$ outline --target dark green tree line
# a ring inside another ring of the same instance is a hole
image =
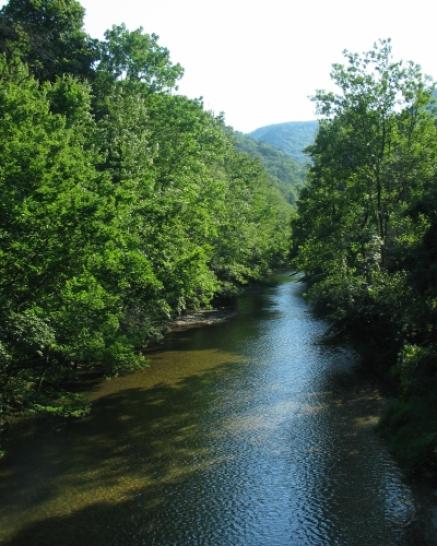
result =
[[[210,305],[215,296],[236,291],[240,285],[259,278],[288,258],[291,207],[259,163],[236,151],[232,131],[225,127],[222,119],[204,111],[202,103],[176,94],[176,85],[183,72],[154,35],[147,35],[140,29],[131,32],[122,25],[111,28],[100,43],[83,32],[83,9],[75,0],[11,0],[0,12],[0,318],[0,411],[3,416],[22,410],[78,415],[84,410],[65,386],[80,377],[83,370],[99,367],[109,374],[145,365],[143,350],[167,320],[187,310]]]
[[[336,93],[317,92],[315,100],[322,118],[319,135],[309,151],[314,163],[310,170],[309,181],[301,196],[294,235],[294,253],[297,266],[306,273],[309,298],[335,320],[338,328],[353,333],[363,339],[374,367],[396,379],[400,392],[400,399],[388,420],[393,445],[411,465],[434,460],[437,441],[437,402],[435,394],[437,385],[437,360],[435,302],[436,273],[435,268],[435,216],[437,176],[437,127],[432,100],[433,86],[416,64],[396,62],[392,59],[390,41],[382,41],[370,51],[361,55],[345,52],[347,64],[333,66],[332,77],[340,92]]]

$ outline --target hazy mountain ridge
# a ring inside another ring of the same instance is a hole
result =
[[[241,151],[247,153],[260,160],[268,173],[289,202],[293,203],[297,200],[299,192],[303,185],[305,180],[307,170],[306,166],[297,161],[281,150],[268,143],[258,140],[239,132],[235,132],[234,137],[237,148]]]
[[[318,120],[306,121],[288,122],[260,127],[247,135],[254,139],[271,145],[280,150],[302,165],[310,162],[304,151],[306,147],[314,143],[315,138],[318,128]]]

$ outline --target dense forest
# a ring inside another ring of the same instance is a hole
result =
[[[335,332],[350,334],[363,350],[366,364],[390,381],[399,394],[386,415],[383,426],[397,455],[412,469],[420,469],[426,464],[437,465],[437,128],[432,82],[423,76],[418,65],[393,61],[390,41],[381,41],[370,51],[361,55],[345,52],[347,63],[333,65],[332,76],[339,93],[319,91],[314,98],[321,118],[320,129],[314,145],[309,148],[312,163],[307,184],[302,192],[298,207],[299,216],[294,225],[294,252],[296,267],[305,273],[310,301],[334,321]]]
[[[187,310],[209,306],[215,297],[232,294],[241,286],[265,275],[270,269],[284,263],[290,251],[291,206],[275,180],[255,158],[236,149],[234,132],[225,126],[223,119],[205,111],[200,100],[192,100],[177,94],[177,83],[184,73],[182,67],[171,62],[169,51],[158,43],[158,37],[120,25],[111,27],[100,42],[84,33],[84,10],[76,0],[11,0],[0,12],[0,423],[16,412],[38,412],[76,416],[88,410],[69,388],[85,370],[99,368],[106,376],[146,365],[144,350],[165,322]]]
[[[256,141],[270,145],[286,154],[299,164],[303,165],[307,165],[309,161],[308,155],[305,152],[305,148],[313,144],[318,130],[318,121],[299,121],[297,122],[288,122],[270,125],[258,128],[250,133],[249,136]]]
[[[273,180],[289,202],[294,204],[298,198],[300,192],[305,182],[308,167],[292,159],[292,157],[284,152],[267,143],[253,139],[249,136],[239,132],[234,132],[234,138],[236,143],[237,149],[250,155],[260,160]],[[305,141],[300,144],[303,150],[306,146]]]

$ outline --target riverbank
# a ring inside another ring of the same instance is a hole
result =
[[[385,340],[384,331],[377,331],[370,325],[355,319],[351,325],[345,320],[339,325],[333,322],[330,331],[332,338],[337,341],[346,341],[352,344],[360,355],[363,368],[376,377],[389,400],[382,415],[379,429],[391,451],[407,473],[421,482],[430,483],[437,489],[437,448],[435,440],[437,436],[437,400],[435,392],[424,389],[412,393],[403,383],[399,354],[392,342]],[[331,320],[330,314],[321,312],[319,316],[324,316]]]
[[[313,278],[304,277],[305,295],[314,312],[331,323],[329,337],[337,341],[349,341],[361,356],[362,367],[375,375],[391,401],[382,417],[380,431],[384,436],[390,449],[407,473],[420,480],[433,483],[437,488],[437,398],[434,386],[436,379],[436,355],[430,343],[428,347],[421,340],[425,334],[418,326],[415,331],[407,318],[409,313],[406,303],[397,301],[397,314],[390,313],[392,302],[372,296],[375,287],[365,285],[359,289],[342,283],[331,288]]]
[[[164,328],[164,333],[169,333],[173,332],[190,330],[190,329],[216,325],[236,316],[236,311],[230,308],[223,308],[219,309],[200,310],[195,312],[189,312],[182,316],[167,323]]]
[[[55,429],[63,428],[66,424],[62,420],[80,419],[88,414],[92,409],[87,398],[86,393],[94,390],[98,384],[110,378],[105,377],[105,369],[103,365],[96,365],[94,369],[83,368],[78,364],[75,380],[64,382],[62,386],[65,394],[71,397],[71,401],[68,405],[64,403],[67,409],[63,411],[56,411],[56,401],[51,401],[51,409],[47,412],[30,410],[22,411],[18,408],[16,412],[0,416],[0,460],[6,455],[9,443],[8,437],[15,424],[25,419],[36,419],[40,422],[52,422]],[[195,311],[189,311],[176,318],[162,324],[159,329],[159,333],[155,338],[150,340],[148,348],[144,352],[145,357],[159,347],[165,337],[174,332],[181,332],[220,324],[236,316],[235,303],[235,296],[226,300],[227,306],[223,304],[211,309],[203,309]],[[133,372],[124,372],[128,374]]]

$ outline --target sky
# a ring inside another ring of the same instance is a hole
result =
[[[437,0],[167,0],[80,0],[86,10],[85,28],[93,37],[102,37],[105,30],[114,24],[124,23],[132,30],[142,26],[145,32],[159,34],[159,43],[170,50],[172,61],[181,63],[186,72],[179,86],[179,92],[193,98],[203,97],[205,108],[216,113],[224,112],[226,122],[237,130],[248,132],[258,127],[274,123],[315,119],[314,106],[309,97],[318,89],[332,88],[329,75],[332,62],[342,62],[344,48],[358,53],[369,49],[378,38],[392,38],[395,58],[416,61],[432,78],[437,78],[437,34],[435,28],[437,17]]]

